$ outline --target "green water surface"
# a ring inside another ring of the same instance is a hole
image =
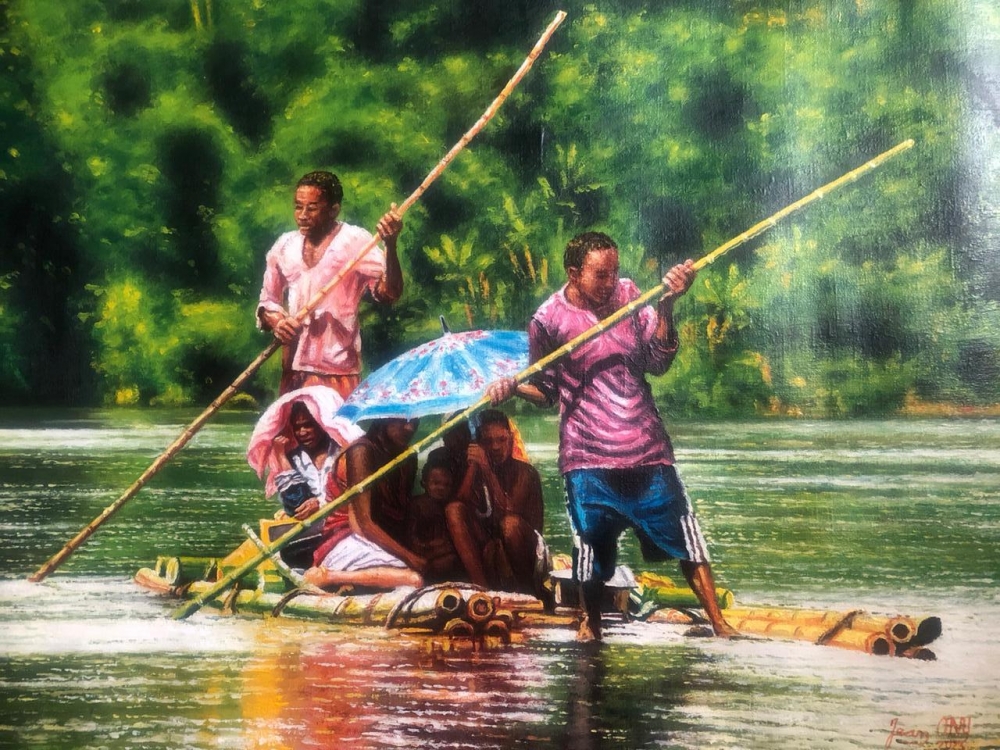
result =
[[[768,604],[940,615],[945,626],[932,662],[873,656],[797,642],[761,641],[734,643],[684,637],[680,629],[637,623],[616,625],[598,650],[577,645],[569,631],[542,631],[499,651],[450,649],[447,643],[365,629],[199,614],[182,623],[169,619],[170,605],[136,588],[129,577],[160,554],[218,555],[241,542],[240,524],[274,512],[242,455],[255,414],[226,414],[211,425],[59,571],[40,586],[23,580],[128,486],[194,415],[168,412],[9,412],[0,417],[0,491],[4,541],[0,553],[0,746],[45,748],[382,747],[750,748],[763,747],[903,748],[891,726],[910,728],[938,741],[949,717],[968,720],[970,748],[1000,744],[1000,599],[1000,423],[990,420],[690,423],[670,425],[681,472],[710,545],[718,582],[734,591],[740,604]],[[556,423],[531,414],[518,420],[546,492],[546,535],[555,552],[569,552],[569,532],[556,465]],[[632,538],[622,541],[622,562],[678,578],[676,565],[645,565]]]

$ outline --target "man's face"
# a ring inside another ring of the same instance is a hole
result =
[[[339,204],[331,205],[320,189],[314,186],[301,186],[296,189],[294,201],[294,217],[300,233],[307,235],[319,231],[323,231],[330,226],[338,214],[340,208]]]
[[[293,416],[291,422],[293,435],[298,444],[307,450],[314,448],[318,445],[321,439],[321,429],[310,415],[298,413]]]
[[[478,431],[477,441],[485,453],[491,464],[499,466],[511,459],[513,448],[513,435],[511,430],[499,424],[487,424]]]
[[[608,305],[618,284],[619,264],[618,251],[612,248],[591,250],[587,253],[580,268],[568,268],[569,281],[591,309],[602,309]]]
[[[428,496],[437,501],[446,501],[450,499],[452,495],[453,480],[451,472],[445,468],[435,467],[429,471],[423,485]]]
[[[389,442],[399,448],[404,448],[408,446],[419,425],[419,419],[406,420],[393,418],[386,421],[385,434]]]

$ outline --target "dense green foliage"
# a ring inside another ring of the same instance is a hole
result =
[[[857,185],[829,198],[704,271],[679,309],[685,347],[675,366],[655,387],[670,409],[720,415],[771,412],[846,415],[894,411],[909,397],[977,403],[1000,400],[1000,321],[994,301],[1000,266],[989,246],[996,238],[996,101],[981,91],[994,60],[1000,17],[986,0],[645,3],[618,0],[612,3],[565,3],[569,18],[506,107],[408,214],[401,244],[408,291],[395,309],[365,311],[366,360],[370,366],[434,334],[441,313],[453,326],[522,328],[534,307],[563,281],[561,249],[578,230],[602,229],[620,240],[624,271],[646,288],[674,260],[699,256],[786,204],[908,137],[918,146]],[[298,175],[318,167],[337,171],[346,185],[344,218],[371,229],[389,203],[405,197],[496,95],[558,6],[543,2],[375,0],[189,0],[22,0],[4,5],[0,43],[3,152],[0,157],[0,402],[206,403],[268,342],[252,325],[265,250],[291,223],[291,192]],[[252,387],[257,396],[272,393],[278,363],[272,361]]]

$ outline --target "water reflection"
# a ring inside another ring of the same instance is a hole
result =
[[[54,435],[27,422],[0,432],[0,531],[0,747],[204,748],[397,747],[537,748],[883,747],[891,719],[932,731],[941,715],[970,716],[981,747],[1000,737],[1000,687],[994,665],[1000,662],[1000,600],[998,594],[1000,423],[758,423],[679,426],[676,430],[684,474],[708,535],[721,580],[744,603],[937,614],[945,621],[935,663],[883,659],[804,644],[696,641],[653,626],[619,626],[599,650],[575,645],[570,631],[540,631],[501,650],[458,648],[415,636],[283,621],[197,616],[181,624],[169,619],[170,605],[142,594],[129,582],[132,572],[164,553],[215,555],[241,542],[240,523],[272,511],[241,457],[251,419],[211,425],[125,509],[43,586],[22,579],[92,518],[143,470],[176,430],[134,420],[73,421],[60,416]],[[546,529],[557,552],[569,549],[560,482],[554,460],[555,423],[525,420],[519,423],[540,465],[547,500]],[[628,537],[620,559],[642,570],[639,552]],[[658,571],[676,578],[676,565]]]
[[[272,623],[262,629],[243,670],[239,689],[245,729],[241,746],[259,748],[349,747],[354,748],[418,747],[479,748],[538,747],[588,749],[652,746],[689,734],[695,748],[700,727],[683,710],[706,685],[715,691],[737,690],[717,672],[712,653],[690,646],[677,636],[636,649],[628,635],[611,636],[610,644],[576,644],[571,631],[536,633],[528,640],[501,647],[369,629],[334,632],[301,629],[293,623]]]
[[[248,720],[247,746],[295,748],[316,747],[382,748],[403,746],[500,747],[530,726],[546,726],[550,707],[546,698],[549,681],[541,655],[519,647],[490,647],[483,644],[357,628],[345,633],[313,632],[305,639],[290,626],[268,628],[254,648],[255,656],[244,669],[242,687],[244,718]]]

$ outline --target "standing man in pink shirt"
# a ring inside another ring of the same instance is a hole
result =
[[[737,633],[723,618],[715,597],[715,586],[705,541],[674,465],[673,450],[645,376],[665,374],[679,347],[673,316],[674,301],[688,290],[696,275],[691,261],[672,267],[664,278],[667,291],[655,308],[649,306],[608,329],[521,386],[512,379],[494,382],[487,391],[495,404],[517,395],[538,406],[551,406],[558,400],[560,411],[559,466],[565,482],[567,503],[574,534],[574,578],[579,582],[585,617],[578,633],[581,640],[601,639],[601,605],[605,583],[615,571],[618,538],[626,528],[634,528],[647,560],[678,559],[685,576],[700,601],[717,636],[730,637]],[[529,325],[530,360],[536,362],[641,295],[633,281],[620,279],[617,244],[606,234],[589,231],[570,240],[563,256],[569,282],[538,308]]]
[[[327,385],[346,398],[360,382],[361,348],[358,309],[362,297],[368,292],[377,302],[392,304],[402,295],[403,279],[397,253],[397,239],[403,225],[394,207],[378,222],[377,231],[385,246],[384,252],[376,246],[354,266],[301,324],[294,316],[317,292],[343,269],[373,237],[366,230],[338,221],[344,191],[337,177],[330,172],[318,171],[304,175],[296,185],[293,213],[299,230],[282,234],[267,254],[266,266],[257,314],[258,328],[271,331],[283,345],[283,370],[280,393],[311,385]]]

